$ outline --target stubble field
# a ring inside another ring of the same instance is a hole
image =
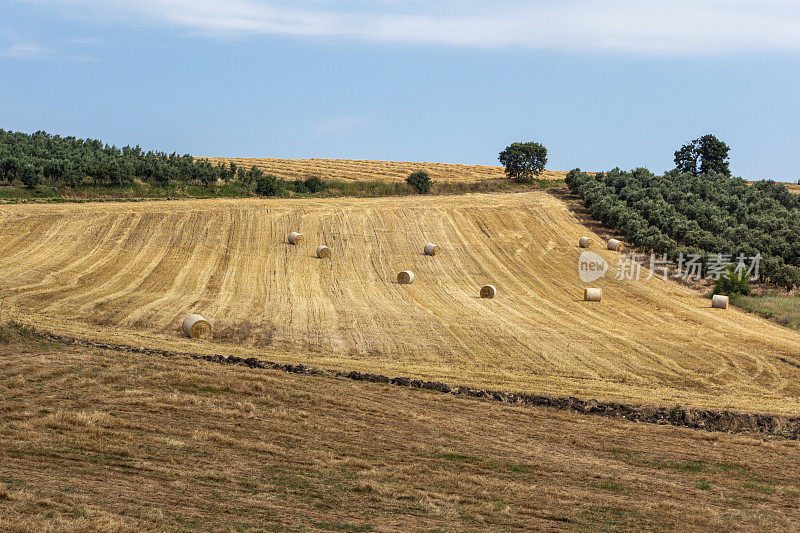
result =
[[[448,182],[471,183],[490,180],[501,180],[506,177],[502,166],[437,163],[360,160],[328,159],[237,158],[225,157],[212,157],[207,159],[213,164],[234,162],[239,166],[248,169],[255,166],[265,172],[286,180],[307,178],[314,175],[327,180],[362,181],[380,181],[391,182],[404,180],[410,173],[418,171],[427,171],[433,181]],[[563,179],[567,172],[546,170],[540,175],[543,180]]]
[[[528,531],[671,531],[682,528],[697,531],[796,531],[800,513],[796,504],[800,486],[797,441],[691,430],[436,394],[417,389],[208,363],[191,359],[148,356],[48,343],[0,329],[0,530],[12,532],[47,531]]]
[[[591,233],[574,218],[563,201],[543,190],[531,193],[365,199],[275,200],[216,200],[68,205],[18,205],[4,207],[0,215],[0,290],[4,315],[50,332],[101,341],[190,352],[248,355],[336,370],[354,370],[429,379],[460,385],[649,404],[797,415],[800,404],[800,369],[780,359],[797,362],[800,334],[735,310],[711,310],[709,301],[684,287],[658,279],[622,282],[611,280],[618,254],[595,248],[611,265],[610,277],[592,284],[603,289],[602,303],[581,302],[584,285],[577,275],[578,236]],[[196,311],[214,322],[215,341],[186,340],[178,330],[183,316]],[[398,285],[394,277],[405,268],[416,272],[414,285]],[[500,291],[495,300],[479,299],[478,290],[490,282]],[[290,246],[286,238],[290,231],[301,231],[308,240],[301,246]],[[437,242],[442,252],[433,258],[422,253],[424,243]],[[331,259],[316,259],[314,249],[324,243],[332,249]]]

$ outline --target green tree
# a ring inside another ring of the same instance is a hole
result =
[[[772,282],[779,286],[784,287],[787,291],[791,291],[796,286],[800,286],[800,269],[794,266],[788,265],[782,265],[770,276]]]
[[[499,161],[504,165],[507,176],[518,181],[524,182],[528,182],[539,176],[544,169],[547,161],[547,150],[543,145],[533,142],[525,143],[514,143],[505,148],[499,155]]]
[[[316,176],[312,176],[303,181],[303,188],[304,192],[312,194],[325,190],[326,186],[325,182]]]
[[[430,190],[432,182],[428,173],[424,171],[418,171],[411,174],[406,178],[406,182],[419,194],[427,194]]]
[[[256,180],[256,193],[261,196],[273,196],[277,195],[280,189],[279,179],[273,175],[269,174],[260,176]]]
[[[697,167],[698,159],[694,145],[694,140],[692,143],[684,145],[674,153],[674,160],[677,170],[682,173],[690,173],[694,175],[698,175]]]
[[[14,157],[5,157],[0,163],[0,176],[11,184],[14,180],[19,178],[19,174],[22,165],[18,159]]]
[[[41,175],[38,169],[36,169],[33,165],[25,164],[22,168],[20,173],[19,178],[25,186],[30,189],[35,189],[39,184],[41,180]]]
[[[700,138],[698,151],[700,159],[700,173],[703,174],[710,172],[715,172],[730,177],[729,161],[728,156],[730,149],[724,142],[709,134]]]
[[[245,177],[245,183],[248,185],[257,181],[257,179],[263,175],[263,171],[253,164],[250,169],[246,172]]]
[[[68,187],[74,188],[81,184],[83,180],[83,177],[81,173],[81,169],[71,162],[69,162],[64,166],[64,171],[61,182]]]
[[[711,134],[707,134],[684,145],[674,153],[674,161],[679,172],[689,172],[695,175],[700,175],[713,172],[730,177],[729,161],[728,156],[730,148],[722,141]]]
[[[63,160],[49,160],[44,162],[43,169],[43,174],[45,178],[54,182],[58,183],[63,177],[65,169],[65,164]]]

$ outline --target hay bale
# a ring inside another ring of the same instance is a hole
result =
[[[616,251],[622,251],[623,247],[623,242],[619,240],[615,239],[610,239],[612,240],[609,240],[607,245],[609,250]]]
[[[290,244],[295,245],[300,245],[304,241],[304,237],[300,233],[296,232],[292,232],[291,234],[290,232],[288,239]]]
[[[597,288],[586,288],[584,292],[584,300],[592,302],[601,302],[602,293],[601,289]]]
[[[212,337],[212,328],[210,323],[200,315],[196,314],[190,314],[183,320],[182,327],[183,331],[188,338],[209,339]]]
[[[579,246],[583,248],[587,248],[591,245],[592,241],[592,239],[584,236],[579,239]]]
[[[712,299],[712,308],[724,309],[728,309],[729,300],[729,296],[719,295],[714,295]]]
[[[491,299],[495,297],[497,292],[496,287],[490,284],[482,287],[480,291],[480,297],[483,298]]]
[[[436,244],[430,243],[426,243],[424,249],[424,253],[425,255],[434,256],[438,253],[438,247]]]
[[[329,248],[325,245],[321,245],[317,247],[316,253],[318,258],[325,258],[330,257],[331,252]]]
[[[407,270],[399,273],[397,277],[398,283],[403,284],[409,284],[413,283],[414,279],[414,274],[411,270]]]

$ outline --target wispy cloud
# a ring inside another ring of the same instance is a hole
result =
[[[74,38],[69,40],[70,44],[86,46],[98,46],[108,44],[105,40],[93,37],[82,37],[80,38]]]
[[[372,122],[372,117],[352,116],[347,117],[339,117],[327,119],[315,122],[311,126],[311,131],[315,134],[321,136],[335,136],[348,134],[361,129]]]
[[[23,34],[11,27],[3,25],[0,29],[0,57],[20,59],[41,59],[52,55],[53,51],[47,47],[37,43],[36,39],[32,39],[28,36]]]
[[[64,10],[100,20],[174,27],[193,34],[224,38],[263,35],[349,39],[372,42],[483,48],[518,48],[583,52],[609,52],[680,54],[716,54],[747,50],[769,50],[800,51],[800,3],[792,0],[497,0],[490,2],[471,0],[443,0],[426,2],[422,0],[344,0],[323,2],[319,0],[140,0],[37,0],[42,3],[81,8]]]
[[[52,51],[45,47],[32,44],[14,44],[4,49],[0,49],[0,56],[12,58],[27,59],[39,59],[51,55]]]

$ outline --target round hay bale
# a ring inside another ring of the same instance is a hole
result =
[[[316,253],[318,258],[326,258],[330,257],[331,253],[330,249],[326,246],[325,245],[321,245],[317,247]]]
[[[436,244],[430,243],[426,243],[424,249],[424,253],[425,255],[434,256],[438,253],[438,247]]]
[[[288,239],[290,244],[295,245],[300,245],[304,241],[304,237],[300,233],[296,232],[292,232],[291,234],[290,232]]]
[[[407,270],[399,273],[397,277],[398,283],[403,284],[409,284],[413,283],[414,279],[414,274],[411,270]]]
[[[496,287],[490,284],[482,287],[480,291],[480,297],[483,298],[491,299],[495,297],[497,292]]]
[[[712,298],[712,308],[724,309],[728,309],[729,300],[729,296],[719,295],[714,295]]]
[[[579,239],[579,246],[583,248],[587,248],[591,245],[592,241],[592,239],[584,236]]]
[[[619,240],[616,239],[612,239],[608,241],[608,249],[614,251],[621,251],[623,248],[623,242]]]
[[[212,328],[210,323],[200,315],[196,314],[190,314],[183,320],[182,327],[183,331],[189,338],[206,339],[210,339],[212,336]]]
[[[602,295],[602,290],[598,288],[586,288],[584,292],[584,300],[592,302],[600,302]]]

